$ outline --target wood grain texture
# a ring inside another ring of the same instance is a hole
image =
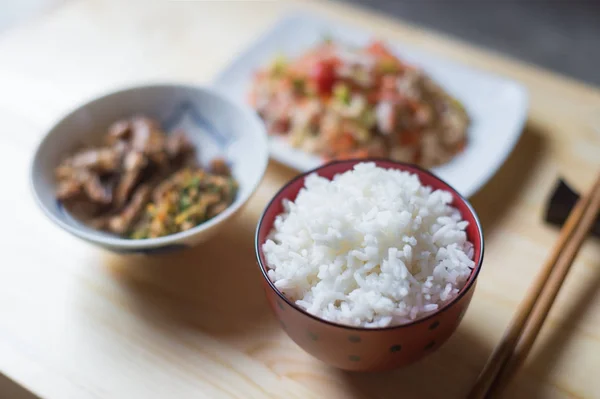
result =
[[[197,2],[73,0],[50,13],[0,35],[0,179],[3,183],[0,211],[3,227],[0,231],[0,371],[43,398],[324,398],[410,398],[463,397],[498,340],[558,233],[542,223],[543,203],[559,174],[580,189],[589,186],[600,163],[600,92],[592,87],[387,19],[341,5],[317,2]],[[90,97],[126,85],[152,81],[175,81],[205,83],[284,12],[301,7],[370,29],[384,38],[401,40],[446,57],[520,80],[531,91],[530,117],[521,141],[497,175],[472,200],[485,228],[486,258],[472,305],[456,334],[438,351],[410,368],[382,374],[351,374],[331,369],[305,354],[281,330],[265,304],[251,241],[257,218],[270,197],[294,172],[272,162],[262,185],[235,222],[209,243],[177,254],[151,257],[126,257],[107,254],[64,233],[43,217],[30,196],[27,176],[32,154],[44,131],[65,112]],[[600,384],[593,370],[600,370],[600,242],[591,240],[585,244],[526,365],[508,391],[506,397],[527,398],[600,397]]]

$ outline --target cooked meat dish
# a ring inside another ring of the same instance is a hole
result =
[[[135,239],[155,238],[190,229],[222,212],[234,201],[238,186],[225,160],[219,158],[212,161],[209,170],[201,169],[196,160],[194,147],[183,132],[177,131],[167,134],[156,120],[143,116],[135,116],[129,119],[117,121],[109,127],[101,146],[83,149],[63,160],[55,171],[58,183],[57,197],[73,215],[93,227],[125,237]]]
[[[467,142],[468,116],[462,105],[419,69],[400,60],[379,41],[358,49],[329,41],[325,41],[296,59],[276,58],[271,64],[257,71],[249,93],[249,100],[264,120],[270,134],[283,136],[291,146],[319,155],[326,159],[337,159],[371,157],[385,157],[400,161],[416,163],[427,168],[446,163],[462,151]]]

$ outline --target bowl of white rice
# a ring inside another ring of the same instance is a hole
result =
[[[287,334],[306,351],[330,365],[347,370],[368,371],[396,368],[414,362],[439,347],[455,331],[470,302],[483,258],[483,235],[479,220],[471,205],[457,191],[432,174],[413,165],[385,160],[347,160],[333,162],[299,176],[285,185],[268,204],[258,224],[255,243],[258,262],[264,278],[264,287],[270,305]]]

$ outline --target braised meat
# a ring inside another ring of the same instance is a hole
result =
[[[183,131],[178,131],[168,134],[163,131],[158,121],[144,116],[135,116],[129,119],[117,121],[108,128],[103,145],[97,148],[85,148],[64,159],[54,171],[58,182],[56,196],[77,217],[84,219],[90,226],[126,237],[139,239],[157,237],[189,229],[223,212],[233,201],[237,191],[237,185],[226,162],[219,158],[211,162],[210,171],[201,169],[196,161],[194,147]]]

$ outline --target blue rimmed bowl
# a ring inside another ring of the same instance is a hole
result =
[[[68,232],[86,241],[116,252],[153,253],[191,246],[209,238],[231,217],[240,209],[257,187],[263,176],[268,162],[268,152],[267,135],[263,124],[254,111],[244,105],[235,103],[210,89],[186,85],[164,84],[128,88],[99,97],[81,106],[64,117],[48,131],[36,151],[31,169],[30,179],[36,201],[45,214],[57,225]],[[56,185],[54,170],[61,160],[83,146],[99,144],[109,125],[116,120],[129,117],[136,114],[144,114],[158,119],[167,132],[182,128],[194,144],[201,164],[206,164],[216,157],[224,157],[231,166],[233,174],[239,184],[239,191],[233,204],[219,215],[187,231],[159,238],[138,240],[127,239],[90,228],[70,215],[56,198]]]

